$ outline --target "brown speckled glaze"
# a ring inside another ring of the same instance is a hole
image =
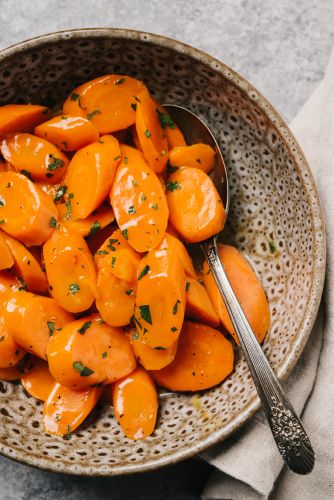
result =
[[[77,84],[107,73],[122,73],[135,76],[145,81],[159,101],[184,105],[200,115],[209,124],[221,146],[230,175],[231,201],[227,237],[250,257],[262,281],[270,302],[272,325],[264,344],[264,350],[280,379],[286,378],[301,354],[313,325],[322,292],[325,266],[325,246],[323,220],[314,181],[304,157],[291,132],[278,114],[260,93],[243,78],[224,64],[197,50],[175,41],[155,35],[127,30],[93,29],[63,32],[40,37],[4,50],[0,55],[0,103],[19,102],[60,103]],[[100,405],[69,441],[43,434],[41,427],[42,403],[27,397],[19,385],[2,382],[0,386],[0,452],[9,457],[43,468],[69,473],[93,475],[109,475],[149,470],[191,456],[224,439],[241,426],[260,406],[245,360],[238,352],[234,373],[222,385],[198,395],[175,394],[162,397],[157,427],[153,435],[144,441],[133,442],[125,438],[108,405]],[[270,252],[269,241],[274,241],[277,250],[274,254]]]

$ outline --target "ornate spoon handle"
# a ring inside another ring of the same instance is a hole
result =
[[[275,374],[272,370],[233,291],[220,259],[215,237],[204,242],[201,246],[214,278],[227,307],[232,323],[237,334],[243,351],[257,389],[266,416],[276,443],[284,461],[290,469],[299,474],[307,474],[311,472],[314,466],[315,456],[311,443],[304,429]]]

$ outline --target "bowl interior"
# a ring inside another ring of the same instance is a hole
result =
[[[269,298],[272,320],[271,329],[264,343],[264,350],[276,372],[282,377],[286,376],[297,360],[305,344],[316,313],[321,292],[324,266],[323,254],[324,246],[321,214],[314,185],[307,166],[290,132],[275,111],[253,87],[226,66],[199,52],[171,40],[142,33],[113,30],[82,30],[43,37],[7,50],[0,57],[0,103],[19,102],[43,103],[57,107],[75,86],[97,76],[109,73],[122,73],[143,79],[158,101],[184,105],[200,115],[211,127],[222,149],[229,172],[231,191],[231,205],[226,238],[251,258]],[[198,395],[178,394],[162,397],[157,429],[151,437],[142,442],[133,442],[125,438],[109,405],[100,405],[69,441],[44,435],[41,428],[42,403],[27,397],[19,385],[4,383],[0,384],[0,449],[5,455],[45,468],[72,473],[105,475],[144,470],[185,458],[228,436],[242,424],[258,407],[256,392],[244,359],[238,351],[234,372],[222,385]]]

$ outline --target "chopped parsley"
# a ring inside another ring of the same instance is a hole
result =
[[[50,154],[49,157],[49,163],[47,167],[47,170],[52,171],[54,171],[64,166],[64,161],[56,157],[52,154]]]
[[[79,292],[80,290],[80,288],[78,284],[73,283],[69,285],[69,294],[75,294]]]
[[[111,262],[111,266],[113,269],[116,262],[116,258],[117,257],[113,256]]]
[[[50,220],[49,225],[51,228],[55,228],[57,225],[57,220],[52,216]]]
[[[101,114],[101,111],[98,109],[97,109],[93,111],[92,112],[87,114],[87,118],[88,120],[92,120],[93,117],[98,114]]]
[[[147,197],[144,192],[141,196],[141,201],[146,201],[147,199]]]
[[[56,194],[54,198],[54,202],[55,202],[59,201],[66,193],[67,191],[67,187],[65,184],[57,189]]]
[[[176,327],[172,327],[171,330],[172,332],[176,332],[178,329]]]
[[[188,291],[190,287],[191,282],[190,284],[190,282],[186,282],[186,291]]]
[[[155,203],[151,205],[151,208],[155,210],[158,210],[158,205],[159,204]]]
[[[144,276],[150,272],[150,266],[148,265],[146,265],[140,273],[137,278],[139,282]]]
[[[71,96],[71,101],[77,101],[79,99],[80,95],[76,93],[72,93]]]
[[[128,164],[128,157],[126,156],[125,155],[123,160],[124,164]]]
[[[269,241],[269,248],[271,253],[274,254],[276,251],[276,246],[274,242],[275,241]]]
[[[101,226],[100,222],[96,221],[92,224],[92,225],[89,232],[88,237],[91,236],[92,236],[98,232],[101,228]]]
[[[81,377],[87,377],[95,373],[94,371],[87,367],[82,364],[81,361],[77,361],[73,363],[73,369],[79,373]]]
[[[138,106],[134,103],[131,103],[130,105],[133,110],[136,111],[137,107]]]
[[[166,350],[166,348],[161,346],[156,346],[158,347],[154,347],[154,350]]]
[[[149,305],[140,305],[139,308],[140,315],[143,320],[152,325],[152,320],[151,316],[150,309]]]
[[[173,181],[169,181],[166,186],[168,191],[174,191],[182,188],[180,186],[178,182],[179,181],[171,182]]]
[[[49,336],[53,336],[53,334],[55,330],[55,323],[50,321],[47,321],[47,325],[49,330]]]
[[[107,352],[103,352],[102,354],[102,358],[105,359],[107,356]]]
[[[173,315],[176,315],[178,310],[178,304],[179,304],[181,303],[178,299],[173,307]]]
[[[119,79],[115,81],[115,85],[119,85],[125,82],[125,78],[120,78],[122,79]]]
[[[115,161],[122,159],[121,158],[121,156],[119,155],[115,157],[114,156],[113,161]]]
[[[86,321],[88,322],[84,322],[82,326],[78,329],[77,328],[77,332],[81,334],[82,336],[85,333],[88,328],[90,328],[92,322],[90,321]]]
[[[69,193],[68,198],[66,202],[66,210],[67,210],[64,218],[66,219],[64,220],[69,220],[71,218],[72,208],[71,200],[73,199],[74,195],[73,193]]]
[[[168,174],[172,174],[173,173],[179,169],[179,167],[168,165],[167,168],[167,172]]]
[[[136,329],[135,331],[131,336],[131,340],[137,340],[139,339],[139,335]]]
[[[0,220],[0,225],[5,223],[5,220],[3,219]]]
[[[109,244],[107,246],[111,251],[115,251],[116,249],[114,245],[115,243],[119,244],[118,239],[109,238]]]
[[[127,240],[128,240],[128,230],[126,229],[124,230],[122,230],[121,233],[123,237]]]
[[[33,181],[32,175],[31,175],[30,171],[24,169],[20,171],[21,173],[22,174],[26,176],[29,180]]]
[[[72,435],[71,432],[71,426],[69,423],[67,427],[67,433],[62,437],[66,440],[70,440]],[[58,415],[59,419],[61,418]]]
[[[147,138],[151,137],[151,133],[148,129],[146,130],[145,131],[145,135]]]
[[[162,113],[158,108],[157,111],[158,117],[161,127],[164,129],[168,127],[172,129],[176,128],[175,127],[175,124],[172,118],[167,114]]]
[[[95,253],[97,253],[97,255],[104,255],[105,253],[105,255],[109,253],[105,250],[99,250]]]
[[[4,202],[1,198],[0,200],[0,207],[3,207],[5,203]]]
[[[129,289],[125,291],[125,294],[129,296],[133,295],[133,289]]]
[[[135,214],[136,212],[135,208],[132,204],[132,206],[130,206],[128,210],[128,214]]]

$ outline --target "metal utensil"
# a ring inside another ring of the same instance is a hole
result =
[[[315,456],[311,443],[302,425],[277,378],[269,364],[231,286],[219,256],[217,245],[218,234],[200,243],[200,245],[221,294],[224,300],[257,389],[263,408],[277,446],[285,463],[290,469],[299,474],[307,474],[311,472],[314,466]],[[229,195],[227,171],[221,151],[212,133],[203,121],[190,111],[178,105],[165,105],[166,108],[185,136],[188,145],[198,142],[210,144],[216,150],[216,165],[212,176],[217,189],[222,199],[227,215],[229,208]]]

